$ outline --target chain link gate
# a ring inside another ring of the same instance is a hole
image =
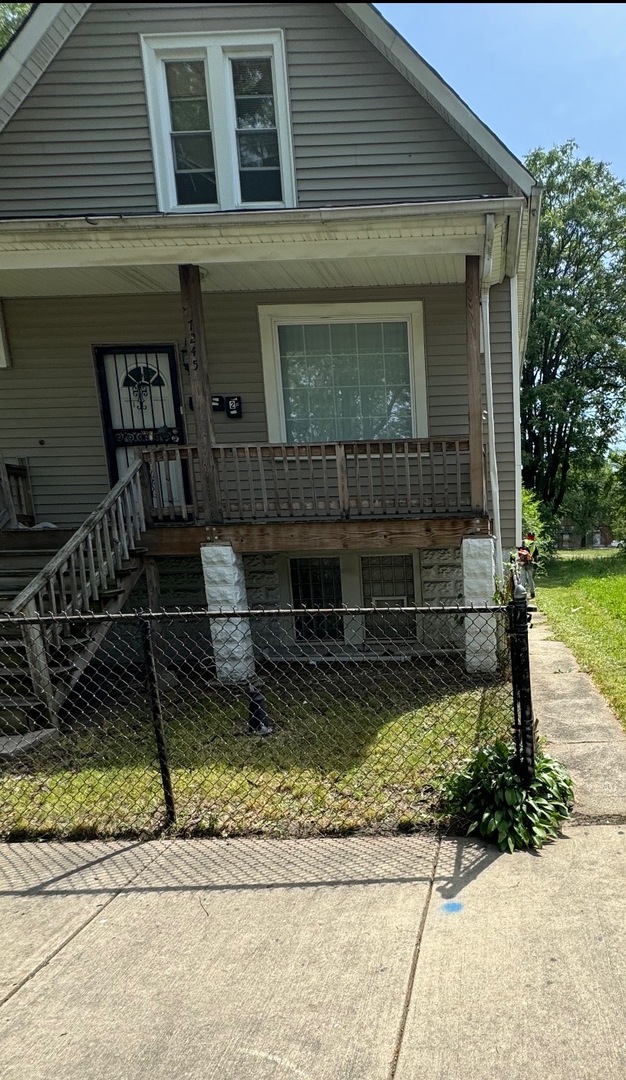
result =
[[[513,742],[522,774],[529,781],[533,776],[535,739],[529,676],[526,597],[519,594],[509,606],[261,609],[231,612],[186,611],[0,619],[0,836],[5,838],[155,835],[169,827],[180,835],[314,835],[411,829],[436,820],[438,786],[477,747],[501,737]]]

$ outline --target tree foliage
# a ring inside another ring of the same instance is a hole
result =
[[[0,48],[4,47],[28,13],[32,5],[29,3],[2,3],[0,6]]]
[[[571,468],[576,467],[581,473],[589,463],[604,457],[621,424],[626,404],[626,186],[615,178],[605,163],[578,157],[576,143],[570,142],[549,151],[536,150],[527,157],[528,168],[545,187],[539,237],[537,274],[522,386],[523,468],[524,485],[533,490],[554,512],[562,508]]]
[[[564,517],[570,520],[578,531],[584,536],[601,525],[613,527],[616,518],[617,502],[616,468],[612,460],[602,459],[588,462],[583,469],[575,465],[569,471],[567,488],[561,509]]]

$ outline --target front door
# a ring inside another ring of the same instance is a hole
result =
[[[106,438],[112,483],[116,482],[146,447],[181,445],[184,441],[184,434],[175,351],[172,345],[99,348],[95,350],[100,385]],[[170,466],[171,490],[170,500],[179,505],[183,497],[183,478],[173,461]],[[151,476],[153,486],[164,487],[163,476]],[[167,504],[168,500],[164,503],[165,492],[158,491],[162,506]]]

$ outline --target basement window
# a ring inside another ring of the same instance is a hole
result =
[[[141,38],[159,206],[162,211],[190,212],[239,209],[294,207],[295,191],[284,46],[282,30],[247,33],[152,35]]]

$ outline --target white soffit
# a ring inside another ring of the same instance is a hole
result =
[[[338,260],[290,260],[286,262],[213,264],[202,269],[202,289],[208,293],[305,289],[350,288],[428,285],[462,283],[465,278],[465,260],[463,255],[440,255],[428,257],[365,258]],[[91,267],[0,271],[0,295],[9,298],[65,296],[161,294],[180,292],[177,267],[155,265],[148,267]]]

